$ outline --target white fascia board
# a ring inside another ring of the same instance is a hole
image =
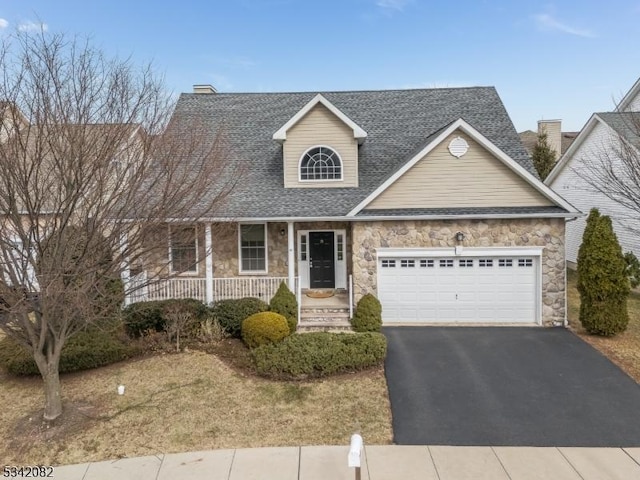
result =
[[[470,214],[448,215],[443,214],[439,215],[420,215],[410,216],[406,215],[400,216],[384,215],[376,216],[372,215],[352,217],[345,217],[340,220],[357,221],[392,221],[396,220],[407,221],[423,220],[427,221],[436,220],[478,220],[501,219],[514,219],[537,218],[577,218],[585,215],[577,211],[569,213],[548,213],[544,214],[540,213],[518,214]]]
[[[640,77],[618,104],[615,110],[617,112],[624,112],[628,106],[637,95],[640,94]]]
[[[381,185],[350,212],[346,215],[349,217],[354,216],[381,194],[425,156],[435,148],[457,129],[461,130],[486,149],[544,196],[548,199],[570,212],[574,213],[578,213],[576,209],[543,183],[491,142],[483,135],[468,123],[461,118],[451,124],[401,168]]]
[[[594,113],[582,129],[576,138],[564,154],[556,164],[545,180],[544,182],[547,186],[551,186],[553,182],[571,160],[576,152],[588,137],[597,124],[599,122],[603,121]]]
[[[367,133],[339,109],[324,97],[319,93],[278,130],[273,135],[273,139],[280,142],[285,142],[287,131],[299,121],[313,108],[319,103],[324,106],[350,128],[353,130],[354,137],[361,144],[367,136]]]
[[[342,222],[347,221],[354,222],[383,221],[448,220],[470,220],[501,219],[546,218],[574,218],[586,216],[578,211],[569,213],[535,213],[519,214],[515,213],[503,214],[470,214],[448,215],[444,214],[430,215],[394,215],[364,216],[350,217],[346,216],[326,217],[236,217],[232,218],[220,217],[204,217],[196,219],[182,218],[172,218],[163,220],[168,223],[184,223],[196,221],[207,223],[247,223],[256,222],[260,223],[265,222],[271,223],[302,222]]]
[[[377,248],[376,253],[378,258],[403,257],[428,258],[431,257],[452,257],[456,256],[475,257],[519,256],[541,256],[545,247],[505,247],[497,246],[495,247],[464,247],[456,254],[456,247],[434,248],[415,248],[411,247],[407,248]]]

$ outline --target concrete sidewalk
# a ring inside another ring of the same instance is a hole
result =
[[[362,480],[484,480],[627,480],[640,479],[640,448],[470,447],[430,446],[366,446],[362,458]],[[355,478],[355,469],[347,467],[348,446],[310,446],[296,447],[220,450],[170,454],[56,467],[53,478],[64,480],[247,480],[251,479],[280,480],[351,480]]]

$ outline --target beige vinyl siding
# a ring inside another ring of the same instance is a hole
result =
[[[346,125],[325,107],[319,104],[307,113],[300,121],[290,128],[283,146],[284,176],[284,182],[285,188],[344,187],[358,187],[357,157],[358,149],[357,141],[354,137],[353,130]],[[343,171],[343,181],[299,181],[299,162],[302,155],[310,148],[316,146],[328,146],[338,153],[342,161]]]
[[[476,207],[530,206],[550,206],[554,204],[537,191],[498,159],[463,132],[455,132],[439,145],[376,198],[367,208],[374,209],[407,208]],[[449,143],[457,136],[464,138],[469,145],[469,150],[460,158],[453,157],[448,150]]]

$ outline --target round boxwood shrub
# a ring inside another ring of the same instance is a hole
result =
[[[353,329],[357,332],[380,332],[382,325],[382,308],[378,299],[371,294],[365,294],[357,304],[352,321]]]
[[[314,332],[308,333],[291,335],[278,343],[266,344],[252,350],[252,354],[256,367],[257,372],[262,375],[275,378],[296,378],[319,377],[342,372],[347,372],[360,370],[382,364],[386,355],[387,347],[386,338],[380,333],[371,332],[363,333],[342,333]]]
[[[212,310],[214,316],[225,331],[231,336],[237,338],[241,338],[242,322],[247,318],[255,313],[264,312],[269,310],[268,304],[257,298],[247,297],[240,299],[236,299],[220,300],[213,305]]]
[[[60,373],[70,372],[95,368],[127,359],[137,355],[141,352],[137,347],[130,344],[123,332],[119,322],[115,322],[105,327],[91,326],[84,330],[77,333],[67,340],[62,351],[59,368]],[[0,342],[0,364],[4,365],[9,372],[16,375],[40,375],[36,364],[27,348],[17,343],[9,337],[5,337]]]
[[[266,344],[279,342],[290,334],[290,332],[287,320],[284,316],[274,312],[261,312],[252,315],[243,321],[242,326],[242,339],[249,348],[254,348]]]
[[[287,320],[290,332],[295,333],[298,321],[297,317],[298,313],[298,307],[296,297],[289,289],[284,281],[282,281],[275,295],[271,300],[269,307],[270,311],[283,315]]]

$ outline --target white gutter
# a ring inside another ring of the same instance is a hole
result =
[[[202,217],[194,220],[193,218],[172,218],[161,220],[168,223],[177,223],[192,222],[196,220],[200,222],[268,222],[300,222],[341,221],[345,222],[364,221],[422,220],[451,220],[466,219],[470,220],[477,219],[511,219],[534,218],[560,218],[573,219],[585,216],[583,213],[568,213],[539,213],[517,214],[472,214],[450,215],[441,214],[437,215],[385,215],[357,216],[351,217],[345,216],[323,217],[235,217],[231,218],[227,217]]]

